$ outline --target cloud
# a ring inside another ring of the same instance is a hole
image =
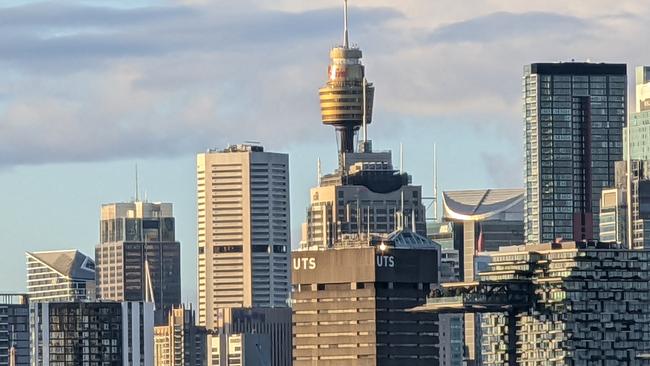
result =
[[[433,31],[429,36],[429,41],[436,43],[446,43],[469,42],[482,43],[505,39],[522,38],[539,35],[547,37],[551,34],[570,34],[573,38],[595,27],[592,23],[578,17],[545,12],[530,12],[522,13],[496,12],[490,14],[442,26]]]
[[[259,140],[272,149],[282,149],[297,142],[322,141],[333,132],[320,124],[317,90],[326,78],[329,47],[341,40],[341,8],[324,0],[301,5],[292,0],[271,3],[259,0],[244,0],[237,2],[168,1],[166,6],[141,5],[127,8],[70,1],[40,3],[0,8],[0,105],[0,165],[33,164],[70,161],[95,161],[136,157],[169,156],[245,140]],[[565,8],[559,0],[525,12],[520,2],[502,2],[438,3],[416,0],[398,7],[388,1],[359,2],[351,10],[352,40],[362,45],[368,78],[375,83],[377,89],[373,137],[391,137],[396,126],[408,130],[418,123],[432,123],[441,129],[453,124],[476,130],[496,128],[513,138],[520,139],[520,88],[522,65],[533,62],[588,58],[606,61],[643,61],[643,50],[627,41],[650,30],[642,16],[628,18],[630,3],[605,13],[587,12],[580,6]],[[449,13],[438,11],[447,5]]]
[[[216,8],[184,7],[119,9],[82,5],[46,3],[9,8],[0,38],[0,62],[7,70],[4,86],[0,89],[0,165],[29,164],[65,161],[90,161],[137,157],[173,155],[250,139],[273,142],[277,147],[318,134],[312,126],[319,126],[316,88],[323,82],[327,58],[327,44],[339,38],[333,23],[340,23],[340,12],[330,8],[294,13],[256,8]],[[358,23],[358,29],[381,24],[385,20],[401,16],[398,12],[383,8],[361,10],[365,20]],[[306,114],[313,122],[305,124]]]

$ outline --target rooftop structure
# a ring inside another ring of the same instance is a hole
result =
[[[92,258],[85,255],[77,250],[62,250],[55,251],[26,252],[27,262],[27,286],[31,301],[77,301],[94,300],[96,296],[95,273],[95,263]]]
[[[362,52],[359,48],[350,46],[348,26],[347,0],[345,0],[344,13],[344,31],[343,44],[334,48],[330,52],[331,63],[328,68],[328,79],[325,86],[320,89],[320,100],[323,124],[335,126],[338,136],[340,153],[349,152],[354,152],[355,137],[359,129],[372,121],[372,108],[374,92],[374,87],[366,82],[364,66],[361,62]],[[367,139],[367,131],[364,131],[364,139]]]

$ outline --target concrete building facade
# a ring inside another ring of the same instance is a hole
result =
[[[601,201],[602,205],[600,213],[601,221],[600,226],[602,231],[601,242],[615,242],[629,247],[627,234],[628,230],[627,222],[630,212],[632,216],[632,249],[639,249],[650,248],[650,161],[631,160],[632,178],[630,184],[632,192],[630,196],[632,204],[631,210],[627,210],[627,169],[625,161],[616,162],[616,177],[615,186],[603,190]]]
[[[423,304],[432,285],[439,282],[438,270],[440,249],[424,237],[410,231],[397,233],[390,239],[368,243],[364,240],[324,250],[310,250],[293,252],[293,366],[373,365],[438,365],[439,359],[437,324],[437,315],[427,314],[412,314],[405,310]]]
[[[636,68],[636,94],[635,96],[636,108],[634,113],[630,113],[629,132],[627,125],[624,129],[623,137],[624,139],[624,159],[627,159],[627,137],[629,133],[630,138],[631,160],[650,160],[650,66],[640,66]]]
[[[614,163],[623,159],[623,128],[626,124],[627,88],[627,69],[625,64],[570,63],[536,63],[525,66],[523,79],[524,105],[526,181],[525,200],[526,242],[535,243],[552,241],[561,238],[568,240],[584,240],[599,239],[598,213],[602,189],[614,184]]]
[[[198,212],[198,234],[199,256],[198,261],[199,323],[209,329],[216,329],[219,323],[218,314],[219,309],[248,307],[287,307],[290,287],[290,276],[289,261],[291,245],[290,239],[289,164],[287,154],[265,152],[261,146],[251,145],[235,145],[223,150],[211,150],[197,156]]]
[[[96,268],[97,266],[96,278],[99,298],[103,300],[122,301],[141,301],[154,302],[156,311],[156,324],[165,323],[167,314],[173,306],[181,303],[181,267],[180,244],[175,238],[175,220],[173,216],[173,208],[171,203],[155,203],[137,201],[125,203],[114,203],[102,205],[100,227],[100,243],[95,247]]]
[[[196,319],[194,309],[187,309],[183,306],[179,306],[171,309],[167,318],[167,324],[154,327],[154,341],[155,345],[154,354],[154,366],[204,366],[207,357],[206,348],[206,342],[207,333],[205,328],[196,325]]]
[[[95,263],[93,259],[76,250],[65,250],[61,251],[26,252],[27,262],[27,285],[30,301],[34,302],[45,301],[55,302],[76,301],[91,301],[96,299]]]

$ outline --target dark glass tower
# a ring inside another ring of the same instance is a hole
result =
[[[572,240],[599,239],[598,214],[602,189],[614,184],[614,163],[622,158],[622,130],[626,122],[627,81],[625,64],[570,63],[537,63],[525,66],[523,81],[526,161],[525,226],[527,242],[546,242],[561,238]]]

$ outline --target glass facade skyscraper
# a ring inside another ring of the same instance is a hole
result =
[[[602,188],[614,184],[614,163],[623,157],[622,131],[626,121],[627,81],[625,64],[570,63],[537,63],[525,66],[523,82],[526,163],[525,228],[527,242],[545,242],[560,238],[576,240],[599,238],[598,214]]]
[[[180,243],[175,240],[175,220],[173,216],[173,207],[171,203],[155,203],[136,201],[124,203],[114,203],[102,205],[100,228],[100,242],[95,249],[98,295],[101,300],[126,301],[146,301],[155,303],[155,321],[157,325],[164,324],[169,311],[173,306],[181,303],[181,284]]]

